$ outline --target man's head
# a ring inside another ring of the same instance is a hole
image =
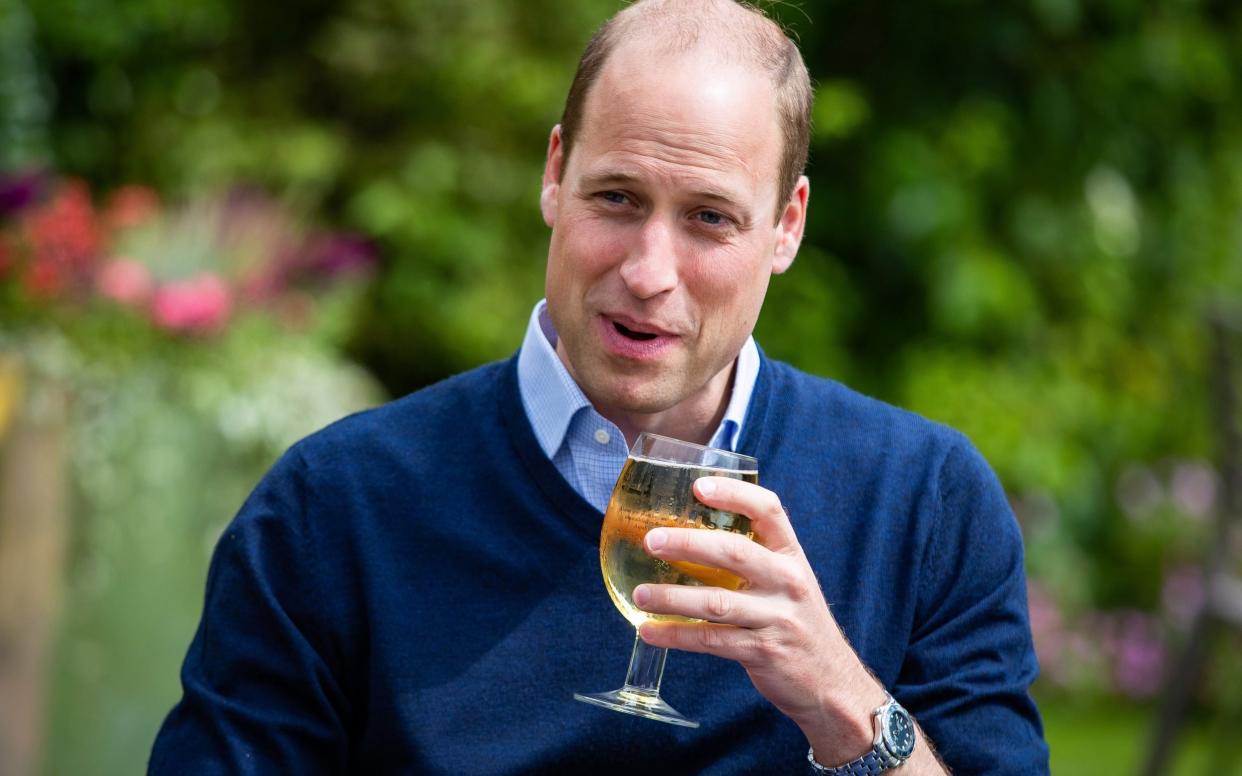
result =
[[[654,32],[667,52],[688,51],[701,43],[718,47],[736,61],[744,63],[769,76],[776,95],[784,146],[778,171],[782,202],[791,195],[807,161],[811,125],[812,89],[808,73],[797,46],[780,27],[748,3],[735,0],[647,0],[633,5],[609,19],[590,40],[580,60],[566,100],[560,123],[565,156],[569,156],[578,138],[587,96],[611,54],[620,44],[639,38],[651,38]]]
[[[796,68],[758,43],[774,33],[789,42],[771,22],[730,0],[646,0],[630,7],[611,22],[615,36],[578,97],[573,141],[567,141],[564,126],[552,130],[540,204],[552,232],[546,286],[549,313],[559,334],[558,354],[596,407],[628,431],[639,426],[687,433],[687,417],[707,425],[718,414],[728,387],[733,360],[753,328],[772,273],[783,272],[793,260],[802,234],[809,185],[800,174],[806,139],[796,155],[792,186],[779,172],[789,156],[783,97],[772,73],[799,69],[808,95],[804,68],[795,48]],[[678,418],[683,429],[663,421]]]

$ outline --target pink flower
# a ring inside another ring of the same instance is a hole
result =
[[[124,305],[136,306],[144,304],[150,297],[153,289],[152,279],[145,265],[131,259],[117,258],[108,261],[97,274],[95,280],[98,291],[106,298]]]
[[[159,327],[173,332],[202,334],[219,331],[226,323],[232,308],[232,299],[228,287],[219,276],[209,273],[204,273],[188,280],[168,283],[158,288],[153,296],[150,309],[153,322]]]
[[[1203,579],[1203,572],[1196,567],[1187,565],[1175,568],[1166,575],[1162,590],[1162,602],[1170,620],[1178,626],[1184,628],[1188,627],[1205,602]]]
[[[1162,688],[1167,660],[1167,649],[1161,636],[1157,621],[1149,614],[1132,610],[1123,610],[1102,615],[1100,622],[1101,627],[1099,635],[1104,653],[1111,659],[1113,684],[1124,694],[1133,698],[1151,698]]]
[[[1030,625],[1038,659],[1043,675],[1058,685],[1067,686],[1074,682],[1077,670],[1085,663],[1081,651],[1080,636],[1072,630],[1066,622],[1061,610],[1051,595],[1036,580],[1028,580],[1028,594]]]

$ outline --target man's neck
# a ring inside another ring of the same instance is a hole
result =
[[[731,395],[737,363],[736,357],[697,392],[671,408],[655,413],[633,412],[602,404],[588,393],[587,398],[598,413],[617,426],[624,434],[628,446],[632,447],[639,433],[648,432],[705,445],[709,443],[725,415]],[[573,370],[559,342],[554,350],[572,376]]]
[[[733,386],[733,376],[738,367],[738,360],[734,359],[730,365],[710,380],[696,396],[692,396],[681,404],[663,411],[650,413],[609,411],[596,405],[596,411],[616,424],[625,437],[626,442],[630,448],[643,430],[679,440],[708,445],[724,417],[725,408],[729,407],[729,396]]]
[[[725,413],[728,404],[736,361],[716,378],[723,382],[723,389],[710,392],[719,398],[713,402],[704,402],[704,407],[679,405],[663,412],[650,414],[630,413],[615,413],[611,415],[597,407],[597,411],[618,426],[626,437],[627,444],[632,447],[639,434],[644,431],[705,445],[709,444]]]

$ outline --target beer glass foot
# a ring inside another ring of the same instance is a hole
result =
[[[699,727],[699,723],[689,719],[666,703],[660,696],[660,685],[668,649],[655,647],[644,642],[636,633],[635,641],[625,682],[622,688],[610,692],[586,694],[574,693],[574,698],[583,702],[620,712],[676,725],[693,728]]]
[[[573,694],[576,700],[620,712],[676,725],[692,728],[698,728],[700,723],[687,718],[656,695],[623,688],[611,692],[588,694]]]

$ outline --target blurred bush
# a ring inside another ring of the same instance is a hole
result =
[[[1242,286],[1242,5],[1221,0],[990,3],[979,0],[934,0],[918,3],[809,0],[770,4],[799,40],[818,87],[811,165],[812,199],[806,244],[790,275],[774,280],[757,336],[769,353],[957,426],[973,437],[1006,483],[1027,537],[1034,622],[1047,688],[1144,698],[1159,686],[1167,654],[1197,596],[1193,572],[1220,496],[1208,413],[1204,314],[1211,303],[1237,304]],[[542,153],[584,42],[618,0],[497,2],[493,0],[311,0],[281,6],[210,0],[183,7],[161,0],[15,0],[0,10],[0,138],[0,158],[10,170],[41,163],[110,190],[137,180],[180,202],[204,202],[242,182],[271,192],[280,206],[369,237],[383,259],[365,300],[325,341],[340,342],[396,395],[513,350],[540,286],[547,237],[536,206]],[[1219,709],[1237,701],[1236,681],[1211,686],[1202,701]]]
[[[1195,595],[1192,565],[1201,557],[1219,490],[1207,404],[1206,313],[1212,303],[1237,304],[1242,283],[1242,118],[1235,96],[1242,83],[1242,7],[1226,3],[1058,2],[1015,4],[940,2],[909,4],[825,3],[809,11],[811,24],[792,16],[821,84],[812,178],[818,182],[808,239],[834,259],[797,269],[855,300],[843,321],[823,312],[845,357],[835,372],[879,394],[966,431],[998,469],[1026,533],[1040,645],[1049,685],[1150,697],[1162,684],[1167,643],[1175,643]],[[769,316],[760,326],[769,350],[798,361],[803,343],[784,339]],[[814,312],[781,304],[803,327]]]
[[[69,395],[66,438],[71,540],[52,556],[70,556],[64,600],[44,599],[64,612],[52,673],[47,770],[56,773],[126,773],[144,758],[159,720],[179,695],[176,670],[200,609],[206,561],[221,529],[274,457],[304,434],[382,399],[382,390],[364,370],[340,357],[339,348],[375,257],[368,244],[351,235],[304,229],[290,211],[251,188],[204,196],[170,207],[151,189],[129,185],[95,198],[86,183],[33,173],[0,179],[0,444],[12,419],[52,395]],[[5,456],[24,455],[22,448],[0,447]],[[43,535],[62,534],[51,524]]]

